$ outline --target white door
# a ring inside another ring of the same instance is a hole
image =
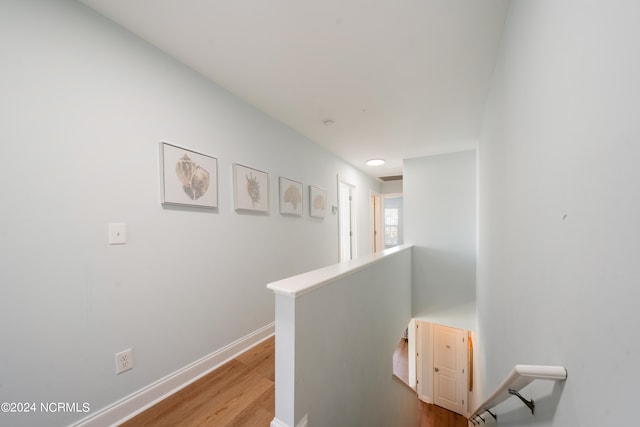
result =
[[[466,338],[463,330],[440,325],[434,325],[434,403],[437,405],[462,415],[466,415],[467,398],[466,387]]]

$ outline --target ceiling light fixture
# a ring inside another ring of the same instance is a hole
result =
[[[385,164],[385,160],[381,159],[371,159],[366,162],[366,164],[369,166],[379,166]]]
[[[325,127],[331,127],[334,123],[334,121],[330,119],[325,119],[323,123]]]

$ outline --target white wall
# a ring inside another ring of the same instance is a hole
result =
[[[537,403],[534,417],[516,400],[514,413],[498,407],[500,425],[575,426],[618,426],[635,424],[640,346],[637,336],[640,271],[638,260],[640,236],[640,119],[640,57],[638,53],[640,3],[633,1],[511,1],[479,148],[479,211],[478,312],[479,330],[477,355],[481,357],[484,379],[480,389],[489,394],[516,363],[565,365],[569,376],[565,384],[533,386],[525,394]]]
[[[475,329],[476,183],[476,155],[474,150],[456,153],[404,160],[404,187],[405,243],[413,245],[413,316],[425,320],[464,329]]]
[[[2,145],[0,232],[0,321],[4,330],[0,364],[0,402],[88,402],[93,412],[274,321],[273,294],[264,287],[268,282],[338,261],[337,217],[330,213],[322,219],[282,217],[277,210],[277,177],[282,175],[305,183],[327,188],[329,204],[336,204],[336,175],[347,177],[366,196],[380,185],[305,139],[76,2],[59,0],[4,0],[0,5],[0,51],[2,55],[0,118]],[[216,211],[161,207],[159,197],[158,144],[164,140],[218,157],[220,208]],[[234,161],[270,172],[271,210],[269,215],[240,214],[233,211],[231,168]],[[89,414],[84,413],[40,414],[17,415],[1,414],[0,425],[63,425]],[[114,375],[114,353],[130,347],[134,349],[136,368],[119,376]],[[128,245],[107,245],[107,223],[124,221],[128,226]],[[361,254],[368,249],[368,210],[360,211]]]
[[[382,182],[382,191],[384,194],[395,193],[402,193],[403,191],[403,180],[395,180],[393,181],[388,181]]]
[[[393,376],[393,354],[411,315],[411,247],[399,247],[270,284],[276,295],[276,417],[279,425],[296,426],[307,416],[309,426],[406,426],[417,425],[418,403],[414,392]]]

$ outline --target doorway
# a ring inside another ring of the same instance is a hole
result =
[[[465,416],[469,413],[470,401],[473,397],[472,380],[472,367],[473,361],[470,344],[471,331],[415,319],[416,345],[415,353],[410,353],[410,364],[415,363],[416,369],[417,385],[416,389],[418,396],[422,401],[436,405]]]

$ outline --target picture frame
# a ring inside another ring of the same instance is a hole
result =
[[[279,179],[279,199],[280,213],[283,215],[302,216],[303,212],[303,185],[302,183],[281,176]]]
[[[269,173],[236,163],[233,163],[234,192],[235,196],[234,198],[235,210],[240,211],[247,211],[265,213],[269,212]]]
[[[326,189],[321,188],[313,186],[309,186],[309,208],[310,216],[318,218],[324,218],[326,214],[327,200],[327,193]]]
[[[216,157],[211,156],[165,142],[160,142],[160,151],[161,193],[161,204],[166,205],[175,205],[214,209],[218,208],[218,166]]]

